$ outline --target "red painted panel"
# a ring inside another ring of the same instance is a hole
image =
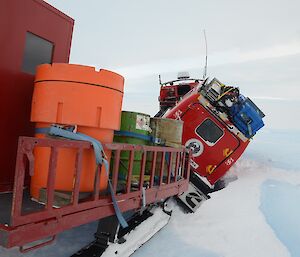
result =
[[[25,73],[21,71],[23,59],[26,33],[30,32],[54,44],[54,49],[52,61],[67,63],[69,59],[70,48],[74,21],[72,19],[46,3],[40,0],[2,0],[0,3],[0,141],[2,146],[0,152],[0,191],[4,191],[11,190],[13,181],[15,165],[18,137],[22,135],[34,135],[34,126],[30,122],[31,96],[32,98],[34,76],[30,74]]]
[[[243,141],[237,136],[232,133],[227,127],[225,123],[220,120],[217,115],[214,114],[201,104],[198,99],[200,95],[197,90],[197,89],[184,96],[186,97],[166,115],[167,118],[180,119],[184,121],[184,126],[182,140],[183,146],[199,148],[197,150],[198,154],[193,154],[192,162],[192,166],[195,172],[202,176],[207,178],[210,183],[213,184],[223,176],[242,154],[246,148],[250,140]],[[222,136],[214,143],[206,142],[196,131],[199,125],[203,123],[207,119],[211,120],[222,132]]]
[[[198,156],[194,157],[194,161],[199,165],[195,170],[200,173],[201,176],[206,176],[208,172],[206,171],[207,166],[211,165],[211,167],[217,167],[223,162],[225,158],[223,154],[223,150],[227,148],[234,152],[238,147],[240,143],[239,140],[226,129],[224,127],[215,117],[210,115],[204,107],[197,101],[194,105],[189,108],[181,118],[185,123],[182,140],[184,145],[190,139],[198,140],[202,145],[202,149],[203,153]],[[223,135],[215,144],[211,145],[207,144],[196,132],[197,127],[201,124],[208,119],[209,119],[215,124],[223,131]]]

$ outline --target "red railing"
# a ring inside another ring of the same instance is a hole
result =
[[[92,147],[88,142],[45,138],[43,139],[24,137],[20,137],[17,155],[14,189],[13,193],[10,223],[0,225],[0,244],[6,247],[19,246],[47,237],[53,236],[67,229],[94,221],[114,214],[114,211],[110,195],[104,195],[99,192],[99,187],[96,185],[94,191],[81,202],[79,189],[82,172],[82,165],[83,151]],[[113,168],[110,175],[118,204],[122,212],[133,209],[139,209],[142,205],[142,198],[146,199],[146,204],[150,204],[172,196],[180,194],[187,190],[190,170],[189,162],[190,158],[190,154],[183,148],[177,148],[120,144],[105,144],[104,149],[111,150],[113,155]],[[42,209],[34,210],[29,213],[24,213],[23,209],[24,203],[24,183],[25,173],[28,172],[33,176],[34,168],[34,147],[47,147],[51,149],[51,154],[49,163],[48,178],[45,201]],[[76,157],[74,177],[74,185],[71,194],[71,199],[69,203],[59,208],[53,206],[55,197],[55,178],[58,152],[59,148],[72,148],[76,150]],[[118,182],[120,163],[120,158],[122,151],[129,151],[128,166],[128,172],[125,185],[121,191],[118,191]],[[132,173],[136,152],[141,153],[139,183],[132,190]],[[100,173],[98,171],[94,183],[99,186]],[[149,179],[145,182],[145,175],[146,165]],[[0,209],[5,207],[0,205]]]

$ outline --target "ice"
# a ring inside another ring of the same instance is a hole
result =
[[[289,170],[300,171],[300,160],[299,156],[300,150],[299,151],[300,141],[300,130],[272,129],[264,128],[258,132],[253,141],[249,146],[245,156],[258,161],[268,163],[268,165],[274,168],[280,168],[284,170]]]
[[[178,235],[172,228],[172,226],[168,226],[168,227],[159,232],[159,234],[137,251],[133,256],[136,257],[153,256],[151,257],[161,256],[166,257],[164,256],[195,257],[221,257],[212,251],[202,249],[196,245],[192,245],[182,240]]]
[[[289,256],[289,252],[276,236],[271,227],[266,223],[265,218],[259,209],[260,203],[260,186],[268,172],[266,168],[260,164],[246,159],[243,159],[233,171],[239,175],[239,180],[233,182],[225,189],[212,194],[212,198],[204,203],[195,214],[186,215],[175,209],[174,217],[168,228],[170,235],[175,234],[178,248],[191,246],[189,251],[190,255],[185,256],[200,256],[203,251],[211,252],[218,256],[238,257],[243,256],[252,256],[277,257]],[[160,244],[164,245],[169,242],[167,237],[164,241],[160,234],[156,244],[152,242],[147,243],[155,250]],[[146,254],[143,247],[135,256],[145,257],[152,256]],[[276,171],[274,177],[281,176]],[[182,256],[180,255],[165,255],[168,256]],[[240,170],[243,170],[242,175]]]
[[[300,185],[294,185],[286,182],[282,182],[277,180],[267,180],[262,184],[261,205],[261,210],[265,216],[267,221],[275,232],[278,237],[286,246],[289,250],[292,257],[299,257],[300,249],[300,236],[299,238],[300,224],[299,220],[300,214],[299,200],[300,198]]]
[[[262,133],[257,135],[244,156],[237,162],[230,172],[232,176],[237,175],[239,179],[233,182],[226,188],[211,195],[211,199],[207,201],[193,214],[186,215],[175,209],[173,218],[168,227],[137,252],[133,257],[151,257],[151,249],[160,249],[164,247],[173,250],[163,252],[165,256],[196,256],[251,257],[269,257],[300,256],[300,242],[299,238],[300,224],[299,220],[300,208],[299,202],[300,188],[300,164],[298,157],[299,133],[295,130],[275,130],[267,129]]]

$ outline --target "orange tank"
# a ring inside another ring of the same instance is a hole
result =
[[[123,95],[124,81],[123,77],[113,72],[106,70],[95,71],[94,67],[66,64],[45,64],[39,66],[37,70],[32,103],[31,121],[36,123],[36,128],[47,128],[52,124],[73,125],[77,125],[77,131],[88,135],[104,143],[111,143],[113,140],[113,134],[114,130],[119,130],[120,126],[120,119]],[[73,187],[73,183],[75,162],[76,155],[75,150],[69,149],[60,149],[58,156],[55,189],[61,191],[71,191]],[[35,148],[35,170],[34,175],[31,179],[31,194],[34,198],[39,199],[40,188],[46,188],[47,182],[50,153],[50,148]],[[80,188],[80,192],[89,192],[93,190],[96,164],[93,149],[84,151],[83,158],[83,166]],[[107,175],[103,168],[100,178],[100,190],[106,189],[107,185]],[[36,137],[44,137],[44,134],[36,134]],[[111,152],[106,152],[108,159],[110,158]]]

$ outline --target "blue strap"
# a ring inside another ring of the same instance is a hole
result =
[[[44,128],[35,128],[35,134],[48,134],[50,130],[50,128],[46,127],[42,127]]]
[[[115,213],[121,226],[124,228],[128,227],[128,225],[124,217],[123,216],[121,211],[116,200],[112,184],[109,178],[108,170],[109,166],[108,162],[105,158],[103,147],[101,143],[97,140],[87,135],[80,133],[75,133],[55,126],[51,126],[49,130],[49,127],[47,132],[49,135],[58,136],[70,139],[77,140],[81,140],[90,142],[93,146],[95,154],[96,160],[96,165],[100,165],[104,164],[105,170],[107,174],[108,179],[109,189],[111,196]]]
[[[144,134],[139,134],[134,132],[124,131],[116,131],[113,133],[117,136],[122,136],[131,137],[144,140],[147,141],[149,141],[153,142],[153,138],[152,136],[142,135]]]

